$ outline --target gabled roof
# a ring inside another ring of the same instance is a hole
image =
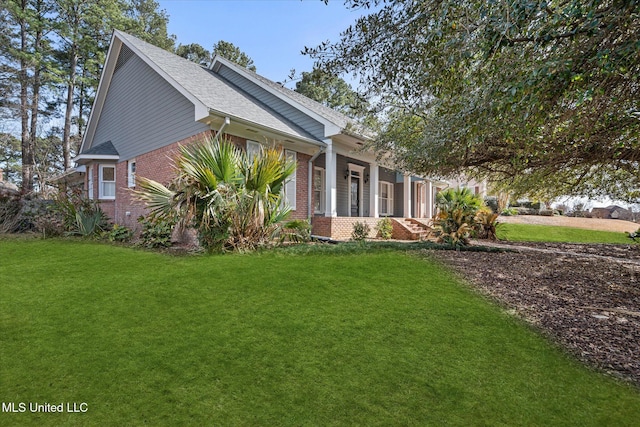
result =
[[[215,56],[209,68],[215,71],[222,64],[230,68],[243,75],[265,89],[299,109],[324,122],[328,122],[336,127],[338,132],[340,132],[350,129],[357,132],[364,138],[369,137],[368,132],[346,115],[338,111],[328,107],[299,93],[285,87],[281,84],[266,78],[248,69],[219,56]]]
[[[115,35],[145,58],[162,71],[181,88],[197,99],[209,110],[215,113],[250,122],[304,139],[316,139],[301,128],[226,81],[221,77],[204,67],[165,50],[157,47],[128,34],[115,30]]]
[[[208,118],[212,114],[223,117],[230,117],[231,120],[267,129],[318,145],[324,145],[321,141],[290,120],[230,83],[214,72],[193,62],[157,47],[121,31],[115,29],[105,66],[80,152],[84,153],[85,145],[94,135],[97,119],[100,115],[122,46],[126,46],[184,96],[195,105],[195,121]],[[96,120],[91,120],[95,116]]]

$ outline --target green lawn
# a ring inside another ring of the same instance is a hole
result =
[[[0,402],[87,403],[87,413],[0,413],[0,425],[169,425],[272,426],[377,425],[632,426],[640,420],[640,391],[583,367],[526,326],[476,294],[435,263],[394,250],[374,250],[352,253],[324,251],[306,256],[282,251],[249,255],[175,257],[89,242],[0,239]]]
[[[522,224],[500,223],[497,230],[497,235],[499,239],[513,241],[552,242],[596,243],[611,243],[628,244],[633,242],[625,233],[583,229],[570,227]]]

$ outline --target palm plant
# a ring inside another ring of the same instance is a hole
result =
[[[456,246],[467,245],[474,227],[475,221],[474,217],[483,204],[483,201],[466,188],[460,188],[458,189],[448,189],[437,194],[436,199],[436,203],[438,211],[434,224],[439,241]]]
[[[281,191],[285,182],[295,170],[296,164],[287,161],[282,151],[274,148],[264,149],[251,160],[243,151],[227,140],[219,141],[214,137],[195,144],[181,147],[179,156],[176,162],[177,176],[167,187],[152,180],[139,178],[140,190],[136,192],[138,199],[146,203],[152,216],[176,220],[183,226],[191,226],[197,229],[201,245],[210,250],[251,250],[271,242],[273,236],[291,209],[283,202]]]

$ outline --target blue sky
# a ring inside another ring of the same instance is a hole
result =
[[[274,81],[281,81],[287,78],[293,67],[299,75],[302,71],[311,71],[313,64],[312,59],[300,53],[305,46],[314,47],[326,40],[336,41],[343,30],[356,21],[358,17],[370,11],[364,10],[351,10],[344,5],[342,0],[330,0],[328,6],[319,0],[159,0],[160,8],[166,10],[169,16],[168,32],[177,36],[177,43],[184,44],[197,43],[210,50],[217,41],[224,40],[233,43],[253,59],[258,73]]]

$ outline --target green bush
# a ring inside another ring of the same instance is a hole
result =
[[[486,196],[484,200],[485,205],[491,209],[493,213],[498,213],[499,211],[498,204],[499,206],[498,199],[498,198],[494,196]]]
[[[175,221],[168,220],[163,218],[150,216],[149,217],[141,216],[137,219],[142,227],[140,238],[140,245],[149,248],[163,248],[170,247],[172,243],[171,238],[175,224]]]
[[[456,247],[460,246],[467,245],[473,231],[475,223],[474,217],[483,204],[482,199],[472,193],[469,189],[465,188],[453,189],[453,188],[438,193],[436,197],[436,205],[438,209],[438,213],[433,224],[439,241]]]
[[[132,239],[133,235],[133,231],[129,228],[125,226],[114,224],[111,230],[104,232],[103,237],[112,242],[122,242],[120,243],[128,242]]]
[[[386,217],[380,220],[379,220],[376,226],[376,229],[380,238],[387,240],[391,238],[393,233],[393,225],[391,219]]]
[[[353,230],[351,235],[351,239],[355,241],[363,242],[368,236],[371,230],[368,224],[363,222],[357,222],[353,224]]]
[[[505,216],[513,216],[518,215],[518,209],[517,209],[513,207],[509,207],[509,208],[503,210],[501,214]]]
[[[284,194],[282,190],[296,168],[296,163],[287,157],[284,151],[275,147],[263,149],[252,159],[231,141],[214,138],[181,147],[175,163],[177,175],[167,187],[160,183],[142,177],[138,178],[140,190],[136,191],[138,199],[146,204],[152,215],[166,218],[177,218],[180,224],[197,230],[200,244],[209,251],[248,251],[273,244],[283,222],[291,211],[289,205],[283,200]]]
[[[95,236],[107,230],[109,226],[107,217],[100,207],[97,201],[91,200],[82,196],[81,190],[72,190],[74,191],[60,193],[54,201],[52,211],[60,214],[65,232],[69,235],[77,235],[85,237]]]
[[[293,220],[284,224],[284,225],[280,234],[280,242],[282,243],[286,241],[297,243],[302,243],[311,241],[311,226],[308,220]]]

